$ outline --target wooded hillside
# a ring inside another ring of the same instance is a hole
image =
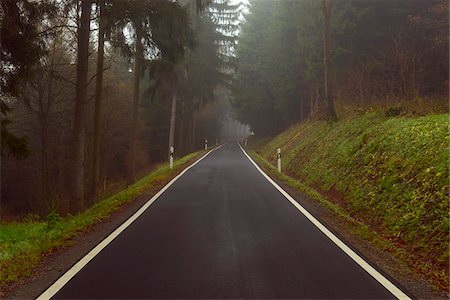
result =
[[[304,0],[296,1],[280,1],[258,0],[250,2],[249,12],[241,29],[237,51],[237,67],[232,103],[238,118],[243,122],[249,124],[256,134],[262,136],[277,133],[298,121],[311,117],[327,118],[327,99],[332,101],[339,114],[380,106],[397,110],[420,114],[435,110],[448,111],[448,1],[392,1],[388,0],[372,1],[349,0],[331,1],[331,11],[328,24],[324,8],[327,1]],[[330,55],[327,60],[324,54],[325,30],[328,26]],[[329,63],[329,97],[326,97],[324,66]]]
[[[234,47],[240,5],[231,5],[225,0],[197,0],[179,1],[155,0],[129,1],[125,0],[71,1],[8,1],[1,2],[2,88],[1,100],[2,114],[2,219],[20,218],[29,213],[43,215],[53,212],[64,214],[82,211],[110,192],[123,188],[148,172],[150,166],[168,159],[170,145],[175,147],[175,158],[203,147],[206,138],[212,146],[221,139],[221,124],[228,121],[229,109],[225,87],[229,85],[233,59],[231,53]]]

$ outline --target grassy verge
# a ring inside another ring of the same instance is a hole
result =
[[[292,178],[282,180],[319,201],[336,213],[354,224],[356,218],[374,232],[370,233],[361,224],[355,227],[362,237],[372,240],[375,232],[380,238],[375,242],[385,249],[390,250],[441,289],[448,290],[449,229],[448,166],[449,162],[448,151],[449,134],[448,129],[448,115],[431,115],[423,117],[399,117],[389,118],[378,112],[353,117],[334,123],[311,121],[294,126],[278,136],[259,150],[259,163],[264,159],[274,165],[276,148],[282,148],[283,158],[283,168]],[[330,198],[332,204],[324,202],[324,195],[336,191],[343,199]],[[317,186],[321,193],[312,191],[307,186]],[[306,186],[297,183],[300,179]]]
[[[273,166],[270,162],[265,159],[255,151],[250,151],[249,155],[253,158],[261,168],[273,178],[277,179],[291,187],[317,201],[337,215],[353,225],[360,226],[367,228],[367,226],[352,217],[342,208],[328,199],[320,193],[313,188],[304,184],[301,182],[283,173],[279,173],[276,167]]]
[[[0,224],[0,286],[5,287],[12,284],[22,278],[29,276],[45,255],[55,251],[58,247],[69,245],[71,239],[81,234],[93,225],[107,218],[124,204],[130,202],[136,197],[147,192],[153,192],[158,187],[168,182],[177,172],[189,165],[192,161],[200,156],[204,151],[190,154],[174,162],[174,168],[170,169],[166,163],[124,190],[97,203],[86,211],[75,216],[70,216],[63,218],[51,213],[45,221],[32,220],[5,224]]]

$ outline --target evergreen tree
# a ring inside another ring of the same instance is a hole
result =
[[[0,86],[1,132],[1,156],[8,155],[18,158],[23,158],[29,155],[30,151],[23,137],[19,138],[12,133],[6,128],[11,122],[8,118],[8,112],[10,112],[9,103],[11,98],[20,95],[20,84],[30,79],[35,68],[39,64],[40,60],[46,53],[46,48],[42,40],[47,33],[44,29],[44,18],[50,19],[54,16],[56,8],[52,1],[46,1],[32,2],[21,0],[23,1],[2,1],[0,8],[0,18],[1,22],[0,26],[1,72]]]

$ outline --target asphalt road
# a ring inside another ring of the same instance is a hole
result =
[[[151,205],[143,214],[81,270],[54,297],[59,299],[80,298],[126,299],[135,298],[338,298],[377,298],[394,298],[392,294],[367,273],[309,221],[278,191],[259,172],[235,143],[228,143],[208,156],[184,174]]]

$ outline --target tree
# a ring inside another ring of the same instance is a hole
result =
[[[136,171],[136,148],[138,125],[138,112],[140,79],[142,75],[141,67],[143,63],[144,57],[143,47],[142,42],[142,32],[141,23],[142,21],[138,18],[136,18],[133,23],[133,26],[135,30],[135,42],[134,63],[134,67],[133,71],[134,75],[133,86],[133,95],[132,112],[131,119],[132,125],[130,137],[130,167],[128,175],[128,182],[131,183],[135,181]]]
[[[41,42],[44,35],[39,30],[43,28],[43,18],[51,19],[55,12],[55,5],[50,1],[31,2],[23,0],[18,1],[1,1],[0,14],[2,21],[0,32],[1,64],[1,77],[0,81],[1,99],[1,151],[2,155],[11,155],[17,158],[25,158],[30,152],[24,138],[18,138],[5,127],[11,123],[7,115],[10,110],[8,103],[8,98],[15,97],[20,95],[19,85],[22,81],[26,81],[31,77],[33,69],[38,65],[40,60],[46,53],[45,45]]]
[[[325,119],[334,120],[337,118],[334,106],[333,95],[331,88],[330,79],[330,43],[331,45],[330,36],[330,20],[332,8],[332,4],[331,0],[322,0],[323,10],[323,42],[324,64],[324,95],[325,99],[323,104],[325,108],[324,115]]]
[[[225,73],[230,69],[231,61],[225,52],[225,42],[233,42],[230,37],[226,37],[220,30],[225,24],[227,17],[220,17],[218,10],[215,6],[216,2],[220,4],[223,11],[229,8],[223,0],[211,2],[209,6],[203,11],[197,12],[193,2],[189,5],[190,21],[195,40],[193,48],[186,48],[183,58],[178,61],[174,62],[161,53],[161,57],[149,63],[150,86],[146,92],[152,100],[144,104],[146,109],[144,117],[150,129],[150,133],[145,134],[156,140],[163,135],[167,136],[169,149],[176,144],[177,155],[198,149],[200,144],[198,140],[199,132],[197,124],[200,119],[200,113],[207,104],[215,100],[214,90],[220,85],[227,85],[231,77]],[[156,127],[159,123],[164,123],[168,126],[164,128]],[[164,150],[164,157],[167,157],[167,150]],[[155,153],[162,153],[159,148]],[[216,136],[210,138],[215,141]]]
[[[22,159],[28,157],[30,154],[30,150],[24,137],[18,137],[10,132],[6,127],[12,122],[6,118],[8,113],[11,109],[4,103],[0,101],[2,118],[1,121],[1,156],[11,156],[17,159]]]
[[[160,56],[164,56],[167,61],[175,62],[181,58],[184,52],[184,48],[189,42],[190,34],[188,24],[187,12],[176,3],[162,0],[157,1],[129,2],[127,6],[127,13],[126,18],[133,28],[134,32],[134,79],[133,90],[132,131],[130,135],[130,158],[128,178],[128,182],[134,182],[136,174],[136,143],[138,131],[138,113],[140,80],[144,71],[145,55]]]
[[[171,155],[175,154],[171,152],[173,148],[174,150],[175,145],[174,140],[175,142],[175,129],[176,113],[177,97],[177,93],[176,88],[173,93],[171,105],[170,128],[169,126],[169,160]]]
[[[96,78],[94,116],[93,146],[92,170],[91,177],[89,197],[91,201],[95,196],[99,180],[100,160],[100,121],[102,101],[104,57],[104,51],[106,24],[105,0],[98,0],[98,12],[99,16],[98,27],[98,44],[97,55]]]
[[[133,71],[134,75],[133,84],[133,98],[131,119],[132,127],[130,135],[129,152],[129,158],[128,183],[135,181],[136,171],[136,148],[138,135],[139,121],[138,123],[139,109],[140,81],[145,71],[147,59],[156,59],[164,55],[166,60],[172,61],[176,61],[184,54],[184,48],[188,43],[190,34],[189,31],[187,11],[180,7],[179,3],[163,0],[131,1],[123,0],[115,2],[113,14],[118,17],[115,20],[116,34],[116,38],[118,42],[122,42],[123,53],[133,59]],[[124,27],[130,26],[134,34],[131,45],[127,43],[123,33]]]
[[[67,173],[65,159],[67,153],[65,145],[59,138],[67,135],[71,119],[69,113],[73,112],[66,109],[72,105],[74,88],[71,82],[73,68],[70,55],[64,47],[62,43],[63,30],[57,30],[54,35],[45,42],[49,44],[49,52],[41,61],[40,65],[34,72],[34,76],[21,85],[21,95],[17,99],[14,109],[18,115],[16,121],[18,127],[26,133],[35,155],[28,158],[28,164],[34,169],[30,173],[29,180],[36,183],[36,190],[31,198],[34,206],[41,212],[44,206],[50,211],[63,210],[68,208],[60,205],[61,196],[66,190],[57,178],[56,172]]]
[[[276,19],[273,18],[279,3],[271,1],[256,1],[251,2],[250,13],[246,16],[246,20],[241,28],[239,43],[236,52],[237,67],[232,86],[233,94],[231,101],[232,106],[238,119],[242,122],[250,125],[253,131],[260,135],[274,134],[280,129],[282,122],[282,113],[277,106],[276,100],[271,87],[273,86],[269,78],[276,78],[278,77],[270,72],[279,68],[274,66],[274,62],[279,63],[281,62],[271,56],[280,52],[274,51],[269,47],[285,48],[276,43],[268,39],[275,36],[269,33]],[[279,78],[278,80],[285,80],[285,78]]]
[[[184,148],[192,150],[197,149],[195,145],[196,125],[196,113],[208,103],[215,100],[214,91],[219,85],[227,85],[230,80],[229,73],[232,67],[231,53],[235,44],[235,35],[237,28],[234,23],[237,18],[237,9],[240,5],[229,5],[227,0],[215,0],[202,12],[195,14],[191,7],[191,22],[196,41],[193,49],[187,49],[183,60],[174,67],[175,74],[172,86],[173,92],[169,134],[169,149],[174,146],[175,136],[175,124],[177,103],[181,101],[182,108],[180,122],[180,133],[185,128],[189,128],[184,136],[188,143]],[[179,148],[183,148],[184,144],[180,143]]]
[[[448,11],[448,3],[440,0],[432,1],[345,0],[341,1],[324,0],[319,2],[314,0],[282,1],[274,2],[258,0],[250,2],[249,13],[245,18],[236,52],[238,67],[234,77],[232,106],[239,120],[250,125],[257,135],[274,134],[296,122],[304,120],[309,115],[325,119],[336,119],[335,105],[340,108],[347,105],[367,106],[382,102],[411,101],[415,98],[442,95],[448,88],[448,60],[441,60],[448,51],[448,21],[444,16]]]
[[[72,145],[71,172],[69,172],[70,198],[71,198],[70,209],[73,212],[78,212],[84,209],[85,203],[84,187],[85,179],[85,166],[84,162],[85,158],[85,120],[87,100],[87,86],[89,47],[90,25],[92,2],[91,0],[83,0],[81,3],[81,13],[78,30],[77,55],[77,68],[76,83],[75,106],[73,126]]]

